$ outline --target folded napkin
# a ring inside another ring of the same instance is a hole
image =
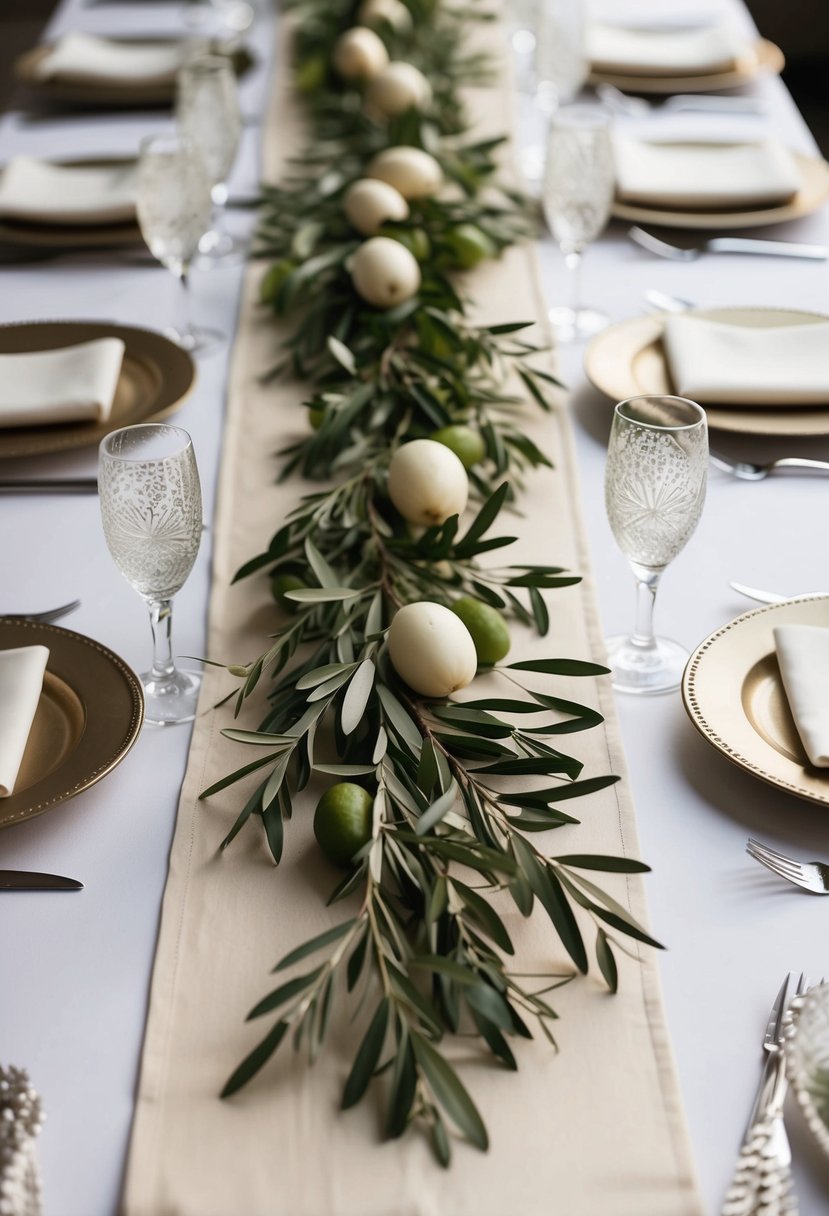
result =
[[[0,797],[8,797],[13,791],[39,700],[50,650],[41,645],[30,646],[0,651]]]
[[[674,387],[679,394],[701,403],[740,405],[813,405],[829,403],[829,321],[800,324],[753,327],[712,320],[691,314],[669,314],[664,317],[663,343]]]
[[[829,629],[818,626],[787,625],[774,628],[774,637],[784,688],[802,743],[811,763],[818,767],[829,767]]]
[[[102,338],[55,350],[0,355],[0,427],[30,426],[79,421],[106,421],[109,416],[117,387],[125,346],[120,338]]]
[[[593,69],[601,72],[649,76],[695,75],[734,70],[737,66],[749,66],[757,57],[745,37],[726,23],[680,26],[634,24],[625,26],[613,23],[596,22],[588,26],[586,42],[587,56]]]
[[[155,43],[135,41],[120,41],[79,33],[72,33],[64,36],[49,48],[48,53],[37,63],[36,72],[40,79],[131,85],[173,83],[184,58],[185,51],[182,43]]]
[[[62,165],[38,160],[27,156],[16,156],[0,172],[0,216],[34,222],[86,225],[135,220],[136,167],[133,163],[99,167]]]
[[[621,130],[613,134],[613,141],[618,197],[623,200],[650,206],[698,209],[752,207],[780,204],[794,198],[801,186],[801,175],[794,157],[777,139],[767,136],[747,142],[720,142],[704,141],[701,133],[682,142],[665,142],[635,138]]]

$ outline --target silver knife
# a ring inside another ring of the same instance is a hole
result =
[[[36,872],[9,870],[0,870],[0,890],[24,889],[33,890],[83,890],[83,883],[73,879],[57,875]]]
[[[97,494],[98,490],[97,478],[93,477],[72,479],[62,478],[53,479],[49,478],[17,479],[0,479],[0,494],[38,494],[42,493],[69,494]]]
[[[706,249],[711,252],[768,255],[818,260],[827,260],[829,256],[829,246],[770,240],[765,238],[717,237],[706,242]]]

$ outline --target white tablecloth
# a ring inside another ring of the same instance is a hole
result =
[[[117,1210],[167,856],[190,732],[145,730],[132,753],[108,779],[56,810],[0,835],[0,866],[70,874],[86,882],[83,894],[8,894],[0,898],[0,1058],[27,1067],[49,1113],[39,1147],[49,1216],[110,1216]],[[749,833],[803,856],[829,856],[826,812],[753,780],[713,753],[689,725],[678,696],[619,700],[644,857],[655,867],[648,887],[655,932],[669,945],[662,967],[667,1009],[704,1196],[712,1213],[720,1202],[734,1162],[758,1072],[760,1037],[770,1001],[787,969],[829,975],[825,906],[781,884],[743,854]],[[729,578],[790,593],[829,586],[824,538],[829,479],[781,477],[752,486],[712,471],[708,502],[696,536],[665,577],[657,608],[659,627],[690,646],[750,605],[728,589]],[[96,498],[0,498],[0,612],[38,610],[80,595],[84,605],[66,624],[109,645],[138,670],[147,665],[150,643],[144,605],[117,572],[104,545]],[[614,225],[586,256],[584,296],[619,319],[640,313],[644,289],[653,287],[712,305],[752,303],[828,310],[829,274],[826,264],[723,256],[683,265],[657,260],[626,241],[623,227]],[[0,321],[75,317],[161,327],[177,317],[177,283],[161,268],[130,268],[104,257],[96,264],[65,261],[1,268]],[[564,353],[562,371],[570,385],[595,576],[608,633],[627,629],[633,621],[633,579],[611,536],[604,514],[602,480],[611,406],[585,383],[577,347]],[[9,113],[0,120],[0,161],[13,154],[127,153],[166,120],[141,114],[46,121]],[[210,515],[221,431],[226,357],[200,360],[197,389],[176,418],[193,435]],[[90,5],[65,0],[49,30],[156,33],[179,26],[180,4]],[[210,536],[175,607],[176,653],[202,654]],[[790,1120],[802,1216],[818,1216],[829,1207],[829,1171],[796,1118]],[[226,270],[193,274],[196,319],[233,332],[239,272]],[[813,142],[782,84],[772,79],[750,89],[770,102],[777,130],[795,148],[812,152]],[[273,34],[272,18],[260,12],[252,38],[259,62],[242,83],[243,111],[253,119],[261,111]],[[720,449],[750,458],[794,453],[829,457],[829,442],[715,438]],[[0,474],[94,474],[94,451],[0,466]],[[257,127],[250,124],[231,185],[233,194],[249,193],[256,179]],[[568,290],[562,260],[551,241],[540,248],[549,302],[564,300]],[[829,209],[821,214],[762,235],[829,242]],[[243,230],[250,220],[236,212],[229,221]]]

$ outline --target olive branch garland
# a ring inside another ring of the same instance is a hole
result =
[[[592,872],[641,873],[649,868],[636,860],[578,853],[549,856],[532,842],[532,835],[580,822],[561,806],[613,784],[615,775],[582,777],[582,764],[553,745],[562,736],[590,729],[603,721],[596,710],[531,686],[535,675],[572,678],[604,674],[605,667],[564,657],[497,664],[487,669],[505,692],[462,701],[418,697],[397,677],[387,653],[386,633],[398,607],[425,599],[448,605],[464,593],[547,635],[550,615],[542,593],[580,581],[559,566],[481,565],[480,557],[511,544],[515,537],[489,534],[503,509],[515,510],[524,471],[550,461],[521,431],[516,381],[545,410],[551,376],[529,362],[540,348],[520,336],[524,324],[474,327],[450,275],[457,265],[450,235],[459,222],[475,222],[499,252],[526,231],[526,217],[514,195],[482,190],[494,173],[493,144],[472,146],[464,169],[464,122],[456,91],[465,71],[479,76],[486,64],[462,50],[468,11],[443,10],[432,0],[405,0],[414,21],[408,35],[383,29],[384,37],[441,81],[428,115],[412,112],[380,134],[364,121],[328,68],[334,41],[355,18],[352,0],[298,0],[297,79],[310,91],[315,154],[301,162],[291,183],[265,197],[259,252],[275,259],[262,294],[278,315],[298,318],[277,374],[288,370],[314,384],[304,407],[318,429],[286,450],[282,477],[295,471],[333,483],[303,498],[262,553],[243,565],[236,578],[267,571],[286,620],[260,658],[227,669],[240,680],[237,714],[266,673],[273,679],[266,716],[257,730],[225,729],[228,738],[265,751],[203,792],[205,798],[257,772],[260,777],[221,846],[225,849],[250,820],[261,821],[274,862],[279,863],[295,798],[316,774],[355,781],[373,789],[373,832],[328,900],[348,902],[354,914],[287,954],[274,968],[281,982],[250,1011],[249,1020],[274,1015],[272,1028],[229,1078],[223,1097],[247,1084],[291,1032],[294,1048],[318,1057],[343,986],[367,1022],[342,1094],[343,1108],[356,1105],[376,1077],[386,1090],[384,1133],[393,1139],[415,1124],[426,1130],[439,1163],[450,1161],[450,1127],[483,1151],[489,1137],[473,1100],[441,1048],[446,1035],[473,1033],[506,1069],[517,1068],[510,1037],[532,1038],[534,1025],[555,1045],[548,993],[589,968],[583,925],[592,924],[597,965],[612,992],[619,981],[613,947],[627,950],[624,938],[659,946],[626,910],[587,876]],[[467,192],[461,200],[421,200],[396,236],[426,236],[418,297],[386,313],[361,303],[346,268],[357,241],[341,214],[341,195],[382,141],[432,144],[449,173]],[[479,507],[462,535],[458,515],[412,536],[388,501],[385,483],[390,454],[401,442],[459,422],[479,428],[487,456],[469,475]],[[500,911],[511,902],[527,918],[538,900],[575,969],[530,975],[512,969],[514,947]],[[512,789],[510,778],[545,778],[542,789]],[[319,173],[320,148],[339,167]],[[284,979],[284,973],[313,957],[311,969]]]

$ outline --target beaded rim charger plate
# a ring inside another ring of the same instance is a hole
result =
[[[0,428],[0,458],[30,456],[96,444],[109,432],[124,426],[163,419],[180,407],[191,389],[195,379],[195,364],[190,354],[159,332],[134,327],[115,325],[101,322],[47,321],[0,326],[0,354],[31,352],[60,348],[104,337],[118,337],[124,341],[126,349],[110,416],[105,423],[86,422],[27,427]]]
[[[784,203],[750,208],[685,210],[626,202],[616,199],[612,204],[611,213],[614,217],[637,224],[699,230],[733,230],[787,222],[811,214],[820,208],[829,197],[829,164],[821,158],[791,152],[801,176],[801,185],[794,197]]]
[[[0,245],[43,248],[103,248],[126,245],[143,245],[144,241],[136,219],[120,222],[108,221],[92,224],[71,224],[41,220],[23,220],[0,215]],[[134,157],[113,157],[109,158],[77,158],[56,160],[51,163],[64,167],[83,168],[112,168],[136,164]]]
[[[99,781],[121,762],[135,742],[143,721],[143,692],[137,676],[116,654],[92,639],[59,626],[0,619],[0,650],[39,644],[50,650],[42,692],[13,793],[0,801],[0,829],[27,820],[53,808]]]
[[[664,320],[660,314],[633,318],[610,326],[594,338],[586,349],[584,363],[586,373],[593,386],[615,402],[643,394],[672,394],[677,391],[672,384],[661,338]],[[801,406],[782,403],[778,406],[704,406],[710,428],[727,432],[774,436],[820,436],[829,434],[829,400],[825,406]],[[787,309],[734,307],[688,310],[694,315],[717,321],[755,327],[825,323],[828,317],[818,313]]]
[[[596,70],[590,73],[587,83],[591,85],[607,83],[625,92],[659,95],[682,93],[718,91],[740,87],[767,73],[779,74],[785,66],[785,58],[781,49],[775,44],[765,39],[759,39],[753,46],[754,56],[729,70],[716,72],[665,76],[607,72]]]
[[[829,597],[797,599],[762,607],[740,616],[708,637],[689,658],[682,682],[682,700],[693,725],[708,742],[734,764],[771,785],[812,802],[829,804],[829,769],[818,769],[809,763],[798,734],[782,684],[773,637],[775,626],[797,624],[829,627]]]

